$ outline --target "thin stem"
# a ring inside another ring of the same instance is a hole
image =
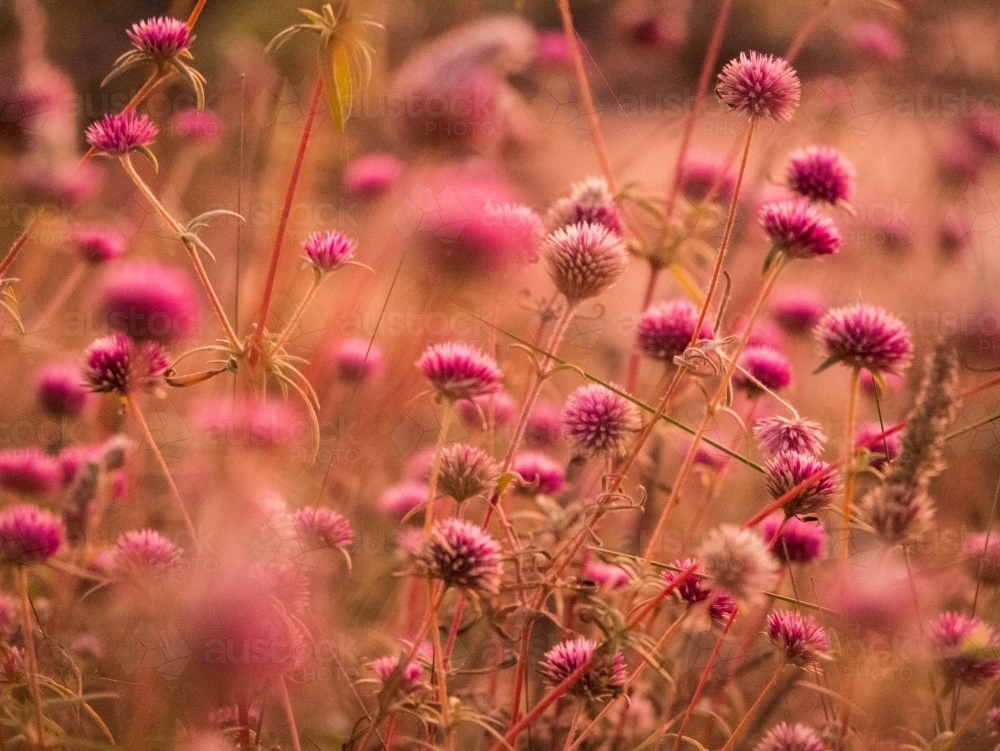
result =
[[[307,307],[314,297],[324,277],[324,276],[318,273],[314,273],[313,279],[309,288],[288,320],[272,346],[273,351],[277,351],[285,342],[306,311]]]
[[[293,711],[289,694],[285,680],[282,675],[278,681],[283,706],[288,724],[290,729],[293,747],[294,751],[301,751],[301,746],[296,722]]]
[[[27,570],[25,566],[19,564],[16,568],[16,574],[20,604],[20,612],[27,662],[27,674],[29,691],[32,701],[37,734],[37,740],[35,747],[40,750],[45,749],[44,718],[42,710],[41,696],[38,684],[38,667],[30,600],[29,599]]]
[[[450,401],[445,401],[438,436],[435,445],[428,483],[428,497],[424,529],[426,535],[431,532],[434,520],[438,478],[440,473],[441,455],[450,425],[453,409]]]
[[[440,597],[434,598],[434,585],[432,580],[428,580],[428,597],[433,603],[431,614],[431,622],[433,649],[433,657],[438,698],[445,737],[446,751],[454,751],[454,740],[447,686],[447,677],[444,667],[443,652],[440,637],[440,630],[438,620],[439,612],[444,593],[443,589]]]
[[[295,192],[299,179],[307,147],[319,106],[323,87],[321,78],[318,78],[314,86],[306,120],[299,144],[289,181],[273,247],[261,303],[249,352],[250,365],[256,364],[265,328],[279,263],[283,241],[286,232]]]
[[[833,0],[821,0],[818,6],[810,15],[803,24],[792,43],[785,54],[785,59],[791,64],[795,59],[803,47],[810,34],[815,30],[826,11],[833,5]]]
[[[852,373],[849,389],[845,429],[844,476],[844,496],[842,514],[843,527],[840,536],[840,552],[842,560],[846,561],[849,551],[851,511],[853,498],[853,489],[855,477],[855,440],[854,433],[856,418],[861,369],[855,367]]]
[[[193,28],[206,4],[208,0],[198,0],[187,20],[186,24],[189,28]]]
[[[63,281],[50,300],[48,304],[32,327],[32,332],[41,332],[47,329],[55,315],[63,306],[79,285],[87,268],[86,262],[80,261]]]
[[[456,641],[462,618],[464,611],[466,601],[464,595],[458,599],[455,611],[449,631],[444,653],[444,662],[446,671],[450,665],[450,660]]]
[[[573,747],[573,738],[584,711],[584,707],[581,703],[577,708],[571,721],[562,750],[563,751],[569,751],[569,749]]]
[[[757,698],[751,706],[745,713],[725,744],[720,751],[730,751],[737,738],[746,726],[749,720],[776,684],[783,672],[785,665],[786,664],[782,663],[769,681],[759,693]]]
[[[949,739],[941,746],[940,751],[951,751],[957,742],[974,720],[981,718],[992,701],[997,688],[1000,687],[1000,678],[995,678],[986,688],[982,693],[979,699],[955,730]]]

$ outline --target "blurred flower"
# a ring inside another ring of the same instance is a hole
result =
[[[365,338],[351,337],[342,340],[335,345],[332,354],[332,361],[340,380],[347,383],[363,383],[379,376],[384,368],[384,356],[381,347]]]
[[[700,311],[691,301],[684,299],[677,299],[653,305],[641,314],[638,326],[637,347],[649,358],[672,364],[675,357],[682,356],[694,337]],[[698,340],[710,340],[714,336],[709,321],[704,320],[698,335]]]
[[[794,258],[806,259],[834,254],[838,252],[842,241],[841,235],[833,221],[819,212],[813,205],[802,199],[797,199],[766,204],[760,211],[759,221],[775,248]]]
[[[969,686],[976,686],[1000,674],[1000,658],[998,654],[1000,639],[992,628],[975,617],[968,617],[958,612],[945,612],[929,624],[930,632],[929,637],[936,653],[941,669],[948,679],[949,683],[954,682]]]
[[[528,417],[525,432],[525,445],[531,447],[544,447],[553,446],[558,443],[562,436],[562,407],[549,401],[539,400],[535,404]]]
[[[148,529],[126,532],[118,538],[113,554],[113,567],[118,573],[128,575],[141,575],[152,572],[165,572],[179,565],[181,552],[173,543],[157,531]]]
[[[502,573],[501,547],[490,535],[471,522],[452,517],[435,523],[430,533],[415,557],[420,568],[426,575],[443,581],[446,586],[453,586],[478,594],[495,594],[499,592]]]
[[[73,230],[71,234],[71,241],[84,261],[91,264],[98,264],[115,260],[124,255],[126,248],[126,239],[122,233],[115,228],[98,225],[82,225]]]
[[[308,431],[308,425],[291,401],[278,398],[243,397],[235,399],[226,397],[199,400],[192,406],[190,422],[195,428],[204,432],[216,443],[231,447],[270,449],[303,440]]]
[[[536,63],[543,65],[570,65],[570,59],[568,45],[565,35],[561,30],[547,30],[537,32],[537,42]]]
[[[756,346],[746,348],[740,356],[738,362],[739,367],[732,376],[732,384],[734,388],[744,391],[749,399],[757,399],[765,393],[761,386],[772,392],[777,392],[787,387],[791,382],[792,376],[790,363],[783,353],[773,348]]]
[[[466,444],[451,444],[442,448],[440,458],[440,466],[438,478],[438,490],[460,503],[476,496],[484,494],[493,489],[499,476],[500,467],[488,454],[480,449]]]
[[[586,562],[581,573],[581,578],[592,582],[599,587],[612,590],[621,588],[627,585],[630,577],[627,571],[618,566],[593,559]]]
[[[515,481],[518,490],[547,495],[554,495],[563,489],[565,479],[563,465],[538,452],[524,452],[516,455],[511,467],[512,471],[521,477],[521,481]]]
[[[782,507],[786,516],[798,516],[812,514],[822,510],[831,502],[838,489],[837,474],[829,471],[828,464],[809,455],[792,451],[781,451],[773,456],[765,465],[765,473],[767,488],[772,497],[776,500],[815,475],[825,472],[825,475],[811,486],[795,494],[790,501]]]
[[[340,513],[327,507],[305,507],[296,511],[293,516],[296,532],[305,543],[313,548],[343,549],[351,545],[355,537],[349,521]]]
[[[554,202],[548,212],[546,219],[547,223],[553,232],[579,224],[588,224],[599,225],[615,236],[622,236],[625,230],[624,219],[605,179],[601,177],[592,177],[572,185],[569,196],[561,198]]]
[[[86,386],[82,382],[78,366],[68,363],[50,363],[40,367],[35,374],[35,393],[38,404],[47,412],[56,417],[77,417],[82,411],[86,404],[88,393]]]
[[[134,112],[118,114],[108,114],[87,128],[86,139],[89,144],[99,151],[119,156],[127,154],[131,151],[149,146],[158,134],[158,129],[146,115],[138,115]]]
[[[423,670],[423,666],[417,660],[407,663],[400,676],[401,683],[400,688],[405,693],[411,693],[420,687]],[[370,665],[383,684],[387,681],[397,668],[399,664],[399,658],[395,656],[387,656],[374,660]]]
[[[625,443],[631,433],[639,429],[641,422],[637,408],[623,397],[598,384],[591,384],[577,388],[569,395],[564,406],[563,423],[567,435],[578,451],[588,455],[619,454],[624,451]]]
[[[719,76],[719,82],[716,90],[719,97],[725,105],[753,120],[767,118],[780,122],[790,121],[798,104],[801,92],[801,84],[793,68],[784,59],[752,52],[743,54],[726,64]]]
[[[540,666],[550,682],[554,685],[561,682],[582,666],[590,664],[573,686],[569,688],[569,693],[600,701],[617,696],[621,693],[626,680],[624,660],[620,652],[616,652],[610,657],[598,652],[598,642],[583,637],[559,643],[545,654]]]
[[[860,303],[855,305],[833,309],[826,313],[814,330],[814,335],[820,344],[829,364],[840,362],[850,367],[869,370],[875,373],[888,373],[899,374],[908,367],[912,360],[913,348],[910,333],[899,319],[880,307]]]
[[[62,545],[65,537],[64,527],[59,519],[52,514],[35,506],[23,504],[9,507],[0,512],[0,560],[17,565],[27,565],[40,563],[55,555]]]
[[[154,261],[139,261],[110,267],[103,278],[98,295],[96,306],[105,324],[139,342],[151,341],[166,345],[186,339],[193,334],[199,323],[198,292],[188,275],[178,268],[164,265]]]
[[[969,534],[962,543],[961,556],[965,563],[966,569],[973,578],[985,584],[994,586],[1000,584],[1000,532],[994,530],[987,533]]]
[[[768,615],[766,629],[768,637],[777,648],[784,652],[785,658],[791,663],[802,666],[813,664],[818,660],[828,658],[830,647],[826,632],[812,617],[792,610],[773,611]]]
[[[59,490],[62,472],[58,460],[36,448],[26,448],[24,449],[9,449],[0,451],[0,489],[22,495],[44,495]]]
[[[353,259],[356,251],[356,242],[339,231],[311,232],[303,243],[303,253],[318,273],[328,273],[338,268],[345,263]]]
[[[850,37],[852,42],[857,50],[874,58],[890,62],[897,62],[905,56],[905,48],[902,41],[893,29],[881,23],[871,20],[863,20],[853,24],[850,30]]]
[[[899,455],[902,449],[902,439],[900,433],[895,433],[891,435],[882,436],[885,429],[880,423],[871,422],[860,425],[857,429],[855,435],[855,444],[859,446],[866,445],[870,454],[869,462],[871,466],[880,471],[884,471],[889,463]]]
[[[792,154],[788,168],[787,177],[789,187],[796,193],[811,201],[830,204],[850,201],[853,195],[856,172],[854,166],[838,149],[828,146],[810,146]]]
[[[496,225],[507,238],[509,243],[517,250],[519,258],[527,263],[535,263],[539,257],[539,248],[545,234],[543,222],[532,209],[524,205],[507,203],[503,204],[487,203],[483,210],[483,218],[486,223]]]
[[[804,521],[794,516],[788,517],[779,512],[768,517],[761,523],[761,532],[771,551],[779,560],[788,563],[807,563],[821,559],[826,551],[826,531],[821,521]]]
[[[771,313],[780,326],[787,332],[797,334],[810,332],[822,317],[826,309],[821,293],[814,288],[802,287],[792,288],[777,289],[771,296],[770,301]]]
[[[763,452],[772,456],[785,451],[790,451],[814,456],[818,456],[822,451],[827,438],[820,424],[803,418],[787,418],[776,416],[758,420],[753,428],[753,434],[758,441]]]
[[[221,137],[223,130],[223,123],[220,117],[210,110],[199,110],[192,108],[177,113],[173,119],[173,132],[178,136],[191,138],[196,141],[210,143],[218,141]]]
[[[351,195],[366,199],[372,199],[390,192],[398,182],[404,168],[404,164],[390,154],[370,154],[355,159],[346,166],[343,179],[345,191]]]
[[[411,511],[427,501],[429,493],[429,488],[426,483],[407,480],[391,487],[382,493],[378,504],[381,511],[399,521]]]
[[[510,395],[504,392],[497,392],[490,394],[478,396],[471,400],[463,399],[455,403],[456,409],[463,423],[468,427],[482,429],[491,414],[492,414],[495,426],[505,426],[511,423],[517,413],[518,405]]]
[[[756,531],[724,524],[709,531],[703,540],[698,557],[703,563],[705,571],[714,581],[715,585],[725,590],[736,599],[751,602],[759,600],[764,592],[774,586],[777,576],[778,565],[761,537]]]
[[[98,339],[91,343],[84,352],[82,373],[84,380],[95,393],[114,392],[124,396],[136,390],[149,390],[155,387],[168,365],[165,353],[159,345],[153,342],[136,343],[125,334],[116,333]]]
[[[697,203],[705,200],[711,193],[714,199],[720,202],[730,202],[735,189],[736,176],[723,156],[713,152],[696,149],[690,149],[685,156],[680,173],[680,191],[691,201]]]
[[[454,402],[460,399],[470,399],[500,390],[503,375],[494,359],[475,346],[464,342],[451,341],[429,346],[415,364],[430,382],[435,392],[436,398]]]

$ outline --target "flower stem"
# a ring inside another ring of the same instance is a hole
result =
[[[287,721],[289,725],[292,741],[293,751],[301,751],[301,746],[295,718],[286,682],[282,675],[278,681],[283,706]]]
[[[792,43],[786,52],[784,57],[790,65],[793,62],[803,47],[810,34],[814,31],[825,13],[834,4],[834,0],[822,0],[802,25]]]
[[[26,566],[19,565],[15,568],[20,602],[20,612],[27,662],[27,675],[29,692],[32,700],[37,736],[35,747],[40,750],[45,749],[44,719],[38,682],[38,671],[37,654],[34,641],[34,632],[28,588],[28,579]]]
[[[445,735],[445,742],[447,751],[454,751],[454,740],[449,699],[447,689],[447,677],[444,665],[444,660],[440,636],[440,631],[438,619],[440,607],[443,600],[444,590],[439,598],[434,598],[434,587],[433,580],[428,580],[428,598],[432,603],[431,622],[433,649],[433,658],[437,688],[438,700],[440,705],[441,717]]]
[[[844,476],[844,494],[842,518],[843,526],[840,537],[840,552],[842,560],[846,561],[849,550],[851,510],[852,505],[855,474],[855,460],[854,455],[856,450],[854,434],[861,369],[855,367],[852,373],[848,394],[848,398],[845,431]]]
[[[431,532],[434,520],[438,478],[440,471],[441,455],[443,446],[447,438],[447,434],[450,427],[452,412],[451,402],[445,401],[438,435],[435,447],[428,482],[428,496],[424,527],[426,535]]]
[[[280,333],[272,346],[273,351],[277,351],[283,345],[290,335],[294,327],[303,316],[307,307],[314,297],[323,279],[322,275],[314,273],[313,280],[309,288]]]
[[[53,295],[48,304],[32,327],[32,332],[42,332],[48,328],[52,320],[78,286],[83,277],[87,267],[86,263],[80,261],[65,279]]]
[[[769,681],[759,693],[755,701],[745,713],[725,744],[720,751],[730,751],[738,737],[748,723],[751,717],[759,707],[777,683],[784,670],[785,664],[782,663]]]

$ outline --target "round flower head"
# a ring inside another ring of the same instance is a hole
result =
[[[673,364],[674,358],[682,355],[693,340],[700,310],[691,301],[684,299],[677,299],[652,306],[642,313],[638,324],[637,343],[641,351],[649,358]],[[712,329],[707,320],[702,323],[697,339],[712,339]]]
[[[525,433],[525,445],[535,447],[544,447],[556,445],[562,437],[562,407],[556,404],[548,401],[538,400],[528,417]]]
[[[786,288],[777,290],[772,294],[770,305],[772,315],[778,324],[788,333],[799,334],[809,332],[821,318],[826,309],[822,295],[815,289],[805,287],[801,288]]]
[[[113,554],[113,567],[118,573],[125,574],[133,573],[138,574],[157,571],[166,571],[176,566],[179,562],[181,553],[173,543],[158,532],[150,529],[126,532],[118,538]]]
[[[228,397],[202,400],[196,403],[192,413],[192,421],[198,429],[205,432],[212,441],[230,446],[238,446],[248,449],[270,449],[290,444],[308,428],[305,419],[290,401],[277,398],[263,398],[247,397],[235,400]]]
[[[666,585],[670,586],[681,577],[683,572],[695,565],[693,571],[684,577],[672,592],[689,607],[709,599],[712,593],[710,582],[703,578],[704,570],[693,557],[681,560],[675,560],[672,566],[680,572],[669,570],[664,571],[663,576]]]
[[[629,573],[620,567],[597,560],[590,560],[584,565],[581,575],[582,579],[592,582],[599,587],[609,589],[619,589],[629,583]]]
[[[344,234],[336,231],[311,232],[303,243],[304,254],[318,273],[327,273],[336,269],[353,258],[356,250],[356,242]]]
[[[764,205],[759,213],[759,222],[771,241],[775,250],[781,251],[793,258],[807,259],[835,254],[840,249],[842,237],[833,220],[819,212],[817,208],[803,199],[778,201]]]
[[[535,263],[539,257],[538,253],[540,244],[545,234],[544,225],[541,219],[530,207],[518,204],[495,204],[490,202],[483,208],[483,216],[486,221],[494,224],[506,234],[519,251],[521,259],[527,263]]]
[[[499,592],[502,573],[501,547],[490,535],[469,521],[452,517],[436,523],[416,555],[417,562],[428,576],[442,580],[446,586],[453,586],[479,594],[495,594]]]
[[[97,308],[104,322],[111,328],[126,334],[136,341],[154,341],[165,345],[186,339],[195,331],[199,320],[198,292],[187,274],[178,268],[164,265],[153,261],[144,261],[110,267],[103,280],[97,302]]]
[[[811,728],[800,723],[790,724],[786,722],[782,722],[769,730],[755,748],[755,751],[827,751],[827,747],[816,732]]]
[[[791,451],[783,451],[778,453],[765,464],[765,473],[767,488],[773,499],[778,499],[806,480],[829,469],[828,464],[808,454]],[[826,507],[831,501],[838,488],[836,473],[828,472],[808,488],[798,492],[783,508],[785,516],[797,516],[815,513]]]
[[[788,563],[808,563],[822,558],[826,548],[826,531],[821,521],[803,521],[794,516],[786,517],[779,512],[768,517],[761,525],[761,532],[771,551],[779,560]],[[777,534],[778,540],[774,539]]]
[[[60,488],[62,473],[58,458],[46,454],[36,448],[0,450],[0,489],[23,495],[42,495],[56,491]]]
[[[156,59],[165,59],[173,57],[183,51],[187,50],[194,38],[190,32],[190,28],[182,21],[173,18],[162,16],[144,20],[133,25],[131,29],[126,32],[136,49]]]
[[[789,188],[799,195],[811,201],[830,204],[850,201],[854,190],[855,168],[838,149],[828,146],[811,146],[794,153],[791,157],[787,174]]]
[[[902,437],[900,433],[896,433],[882,437],[884,430],[879,422],[863,423],[856,431],[855,442],[856,446],[866,446],[869,453],[869,465],[880,471],[884,471],[889,463],[899,456],[902,449]]]
[[[406,665],[400,675],[400,689],[405,693],[413,693],[420,685],[423,671],[423,667],[419,661],[414,660]],[[395,656],[387,656],[374,660],[370,665],[380,680],[385,683],[396,670],[399,664],[399,659]]]
[[[752,120],[767,118],[780,122],[787,122],[791,119],[800,99],[801,85],[798,76],[785,59],[753,52],[741,53],[739,57],[727,63],[720,74],[716,92],[724,104]]]
[[[466,444],[453,444],[443,448],[441,452],[438,480],[438,489],[460,503],[468,499],[485,493],[493,489],[499,476],[499,466],[490,456],[480,449]]]
[[[381,347],[364,338],[352,337],[343,340],[335,346],[332,357],[333,364],[340,380],[349,383],[362,383],[377,377],[383,369],[384,363],[384,357]]]
[[[95,225],[79,227],[72,232],[71,241],[84,261],[91,264],[98,264],[115,260],[121,257],[126,249],[126,238],[114,228]]]
[[[738,359],[738,368],[731,379],[734,388],[744,391],[749,398],[756,399],[765,393],[764,389],[775,392],[785,389],[792,381],[791,365],[786,357],[779,351],[770,347],[747,347]]]
[[[763,540],[754,530],[739,528],[726,523],[706,533],[698,557],[703,563],[706,573],[714,579],[714,583],[739,600],[748,601],[757,601],[765,590],[769,590],[775,583],[778,566]]]
[[[767,619],[766,630],[768,637],[775,646],[782,651],[789,662],[799,665],[807,665],[829,656],[830,645],[826,632],[812,617],[792,610],[771,611]]]
[[[19,565],[26,565],[43,562],[57,553],[62,545],[65,534],[62,523],[56,516],[33,505],[15,505],[0,512],[0,560]]]
[[[429,346],[415,364],[432,384],[437,398],[452,401],[463,399],[470,399],[499,390],[501,386],[500,382],[503,375],[493,358],[487,355],[473,345],[462,342],[451,341]]]
[[[880,307],[861,303],[854,305],[830,310],[816,326],[814,334],[827,358],[824,365],[840,362],[853,368],[866,369],[876,373],[900,374],[912,362],[913,348],[910,333],[900,320]]]
[[[967,571],[971,576],[984,584],[995,586],[1000,584],[1000,532],[994,530],[988,533],[969,534],[962,543],[961,556],[965,563]]]
[[[687,198],[693,202],[703,202],[711,193],[715,199],[726,201],[730,200],[735,188],[735,175],[724,157],[715,153],[693,149],[688,152],[680,171],[680,189]]]
[[[1000,658],[996,657],[1000,639],[991,627],[974,617],[968,617],[958,612],[946,612],[930,623],[930,639],[936,653],[941,668],[949,681],[971,686],[976,686],[1000,674]]]
[[[526,452],[516,455],[511,468],[513,472],[520,476],[521,480],[515,480],[516,486],[520,491],[548,495],[553,495],[560,492],[563,488],[565,480],[565,473],[562,465],[543,454],[535,452]]]
[[[43,410],[56,417],[76,417],[81,413],[86,403],[88,393],[80,378],[79,370],[76,366],[68,363],[51,363],[38,368],[35,379],[35,388],[36,400]]]
[[[637,408],[623,397],[598,384],[590,384],[576,389],[566,400],[563,413],[563,424],[567,435],[577,450],[587,455],[621,454],[629,434],[640,428],[640,418]]]
[[[518,413],[518,405],[510,395],[504,392],[496,392],[491,394],[483,395],[470,400],[459,400],[455,405],[461,420],[468,428],[485,429],[491,415],[496,426],[504,426],[510,424]]]
[[[86,131],[86,141],[98,151],[115,155],[124,155],[135,149],[144,149],[149,146],[158,134],[158,129],[146,115],[138,115],[134,112],[117,114],[107,114],[100,120],[92,124]]]
[[[623,656],[617,651],[613,656],[598,653],[598,643],[585,637],[560,642],[545,654],[540,666],[550,682],[555,685],[560,683],[583,665],[590,664],[573,686],[569,689],[570,693],[596,700],[602,700],[620,695],[626,680]]]
[[[381,496],[379,502],[379,507],[382,512],[395,519],[400,520],[413,510],[428,500],[429,489],[426,483],[407,480],[387,489]]]
[[[542,251],[547,260],[549,275],[558,290],[564,294],[571,306],[599,295],[615,283],[625,270],[628,260],[625,245],[620,237],[608,231],[603,225],[590,223],[577,223],[556,230],[546,237],[542,244]]]
[[[353,195],[363,198],[374,198],[387,193],[396,185],[403,171],[403,163],[391,155],[385,154],[371,154],[359,158],[348,164],[345,170],[343,180],[345,191]]]
[[[548,212],[547,223],[554,230],[570,227],[575,224],[588,223],[599,225],[615,236],[620,236],[625,232],[624,220],[605,179],[594,177],[572,185],[570,195],[555,202]]]
[[[332,509],[325,507],[305,507],[296,511],[293,516],[296,531],[300,539],[305,543],[313,548],[344,549],[352,544],[354,536],[350,523],[343,515]]]
[[[753,427],[753,433],[764,453],[771,456],[784,451],[790,451],[815,456],[821,453],[827,438],[822,428],[818,423],[801,418],[787,418],[777,416],[759,419]]]
[[[152,389],[168,366],[166,356],[158,344],[152,342],[134,343],[126,334],[116,333],[93,341],[84,352],[82,373],[85,382],[92,391],[100,393],[113,392],[125,395],[137,389]]]

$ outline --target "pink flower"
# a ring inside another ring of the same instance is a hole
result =
[[[32,505],[15,505],[0,512],[0,560],[19,565],[27,565],[42,562],[55,555],[63,544],[65,534],[63,526],[59,519],[52,514]]]
[[[590,560],[584,565],[581,576],[584,580],[591,581],[599,587],[610,589],[620,589],[629,583],[629,573],[620,567],[597,560]]]
[[[129,336],[138,342],[151,341],[166,345],[187,339],[193,334],[199,323],[199,293],[187,274],[178,268],[164,265],[154,261],[142,261],[110,267],[102,280],[96,307],[107,326]]]
[[[471,522],[453,517],[436,522],[416,556],[417,563],[429,577],[442,580],[446,586],[460,588],[478,594],[495,594],[499,592],[502,574],[501,546],[490,535]]]
[[[460,503],[493,490],[499,477],[500,467],[487,453],[476,447],[465,444],[458,443],[446,446],[441,450],[438,480],[438,490]]]
[[[483,220],[497,227],[508,239],[510,243],[517,252],[520,260],[526,263],[535,263],[539,257],[539,247],[545,234],[542,220],[532,209],[524,205],[507,203],[495,204],[491,202],[486,204],[483,210]]]
[[[547,222],[553,231],[566,228],[578,224],[592,224],[601,226],[614,236],[623,236],[625,229],[624,220],[605,179],[596,177],[592,177],[572,185],[570,195],[556,201],[551,207],[547,215]]]
[[[388,193],[397,183],[403,171],[403,163],[389,154],[370,154],[358,158],[348,164],[343,177],[345,192],[363,198],[369,199]]]
[[[775,646],[784,652],[785,657],[789,662],[799,665],[807,665],[829,657],[830,647],[826,632],[812,617],[792,610],[771,611],[767,619],[766,630],[768,637]]]
[[[437,398],[452,401],[463,399],[470,399],[500,390],[503,375],[493,358],[487,355],[474,345],[463,342],[451,341],[429,346],[415,364],[431,383]]]
[[[599,295],[615,283],[625,271],[628,261],[625,245],[618,236],[609,232],[602,224],[579,223],[556,230],[544,240],[542,248],[547,261],[549,275],[558,290],[564,294],[570,305],[574,306],[585,300]]]
[[[119,114],[107,114],[100,120],[89,126],[86,132],[86,141],[98,151],[121,156],[133,150],[149,146],[158,134],[158,129],[146,115],[138,115],[134,112]]]
[[[343,340],[337,343],[333,351],[332,360],[339,379],[347,383],[362,383],[377,378],[382,372],[384,365],[384,356],[380,346],[364,338],[352,337]]]
[[[796,193],[811,201],[830,204],[850,201],[853,194],[856,172],[853,165],[838,149],[828,146],[810,146],[792,154],[787,174],[788,185]]]
[[[702,202],[711,194],[714,199],[722,202],[731,200],[735,187],[736,177],[724,157],[716,153],[692,148],[687,154],[681,167],[680,178],[680,189],[687,198],[693,202]]]
[[[179,20],[163,16],[143,20],[133,25],[131,29],[126,32],[136,49],[156,59],[165,59],[173,57],[186,50],[194,39],[187,24]]]
[[[905,56],[905,48],[902,41],[893,29],[876,21],[867,20],[857,22],[853,25],[850,31],[851,40],[856,48],[862,53],[866,53],[872,57],[890,62],[900,61]]]
[[[676,299],[652,306],[642,313],[638,325],[637,344],[645,356],[673,365],[674,358],[683,355],[694,336],[700,310],[691,301],[684,299]],[[707,319],[703,322],[697,338],[703,340],[712,338],[712,329],[710,323]]]
[[[702,562],[706,573],[714,579],[714,584],[738,599],[751,602],[759,600],[763,592],[770,589],[775,583],[778,566],[763,540],[755,530],[739,528],[729,524],[723,524],[708,532],[702,542],[698,556]]]
[[[997,586],[1000,582],[1000,532],[993,530],[987,533],[969,534],[962,543],[961,556],[965,562],[967,570],[971,576],[985,584]]]
[[[768,203],[760,210],[759,221],[776,249],[786,253],[789,257],[806,259],[835,254],[839,250],[842,238],[833,221],[829,217],[823,216],[810,202],[801,199]]]
[[[786,332],[799,334],[809,332],[821,318],[826,309],[822,295],[815,289],[806,287],[778,289],[772,295],[770,301],[771,312],[776,321]]]
[[[775,393],[787,387],[792,381],[791,365],[787,358],[778,350],[768,347],[747,347],[740,356],[738,362],[739,367],[733,375],[732,382],[734,388],[744,391],[750,399],[757,399],[765,393],[761,386]]]
[[[704,578],[704,569],[697,562],[696,558],[676,559],[671,566],[679,571],[666,570],[663,574],[664,583],[669,586],[679,579],[684,571],[694,566],[696,567],[680,581],[673,590],[673,594],[683,602],[690,607],[709,599],[712,594],[712,589],[709,581]]]
[[[412,661],[407,664],[400,674],[400,688],[405,693],[411,693],[419,688],[423,671],[422,665],[417,661]],[[399,659],[395,656],[387,656],[374,660],[371,664],[372,669],[384,684],[396,670],[399,664]]]
[[[222,135],[223,125],[221,118],[211,110],[199,110],[192,108],[178,113],[173,119],[173,132],[178,136],[191,138],[196,141],[209,143],[218,141]]]
[[[602,700],[616,696],[621,693],[626,681],[624,659],[619,651],[609,656],[598,652],[599,643],[584,637],[560,642],[545,654],[540,666],[548,679],[553,685],[561,682],[582,666],[590,664],[577,681],[569,690],[570,693],[597,700]]]
[[[840,362],[851,367],[867,369],[875,373],[898,374],[910,365],[913,355],[913,346],[909,332],[901,321],[880,307],[862,303],[830,310],[816,326],[814,335],[820,344],[827,359],[825,364]]]
[[[327,273],[336,269],[353,258],[356,250],[356,242],[344,234],[336,231],[312,232],[303,243],[303,250],[306,257],[317,271],[321,273]]]
[[[179,563],[181,553],[173,543],[158,532],[150,529],[126,532],[119,537],[113,552],[113,567],[120,573],[126,574],[133,573],[140,574],[153,571],[162,572],[173,568]]]
[[[378,504],[381,511],[399,521],[411,511],[427,501],[429,494],[429,489],[426,483],[411,481],[407,480],[389,488],[382,493]]]
[[[792,451],[783,451],[778,453],[765,464],[765,474],[768,491],[774,499],[778,499],[804,481],[828,469],[828,464],[809,455]],[[823,477],[806,489],[799,492],[782,508],[786,516],[796,516],[812,514],[822,510],[833,498],[838,488],[837,473],[827,472]]]
[[[938,658],[940,666],[950,682],[954,681],[969,686],[976,686],[1000,674],[1000,659],[996,656],[1000,638],[991,627],[974,617],[968,617],[958,612],[946,612],[930,623],[930,639]]]
[[[816,456],[821,452],[827,439],[821,425],[815,422],[800,418],[769,417],[758,420],[753,429],[753,433],[765,454],[774,455],[783,451],[791,451]]]
[[[719,97],[728,107],[754,120],[766,117],[779,122],[787,122],[791,119],[800,99],[801,85],[798,76],[786,60],[772,56],[752,52],[740,54],[739,58],[726,64],[719,76],[719,82],[716,90]]]
[[[565,35],[562,31],[554,30],[538,31],[537,40],[536,62],[542,65],[570,65],[568,46]]]
[[[827,751],[827,748],[818,734],[812,729],[805,725],[798,723],[792,724],[782,722],[770,729],[756,747],[754,751]]]
[[[516,455],[511,468],[522,480],[515,480],[516,486],[520,491],[547,495],[554,495],[560,492],[563,488],[565,480],[565,473],[562,465],[543,454],[535,452],[526,452]]]
[[[562,407],[549,401],[538,400],[528,417],[525,433],[525,445],[531,447],[543,447],[552,446],[558,443],[562,436]]]
[[[162,348],[154,342],[136,343],[125,334],[117,333],[96,340],[84,351],[82,372],[84,380],[93,392],[114,392],[125,395],[137,389],[146,390],[153,388],[169,364]]]
[[[504,392],[495,392],[495,393],[479,396],[471,400],[464,399],[456,402],[455,406],[462,421],[467,427],[482,429],[491,414],[496,426],[505,426],[510,424],[517,414],[518,406],[511,396]]]
[[[293,517],[296,530],[301,539],[314,548],[344,549],[352,544],[354,536],[350,523],[343,515],[332,509],[325,507],[305,507],[296,511]]]
[[[0,450],[0,489],[23,495],[43,495],[54,492],[60,488],[62,472],[57,458],[48,455],[36,448]]]
[[[126,249],[126,238],[116,228],[97,225],[80,226],[72,232],[71,240],[85,262],[92,264],[99,264],[118,259],[123,255]]]
[[[855,436],[855,445],[860,446],[865,445],[870,453],[869,460],[870,465],[880,471],[884,471],[889,463],[899,455],[902,449],[902,437],[900,433],[896,433],[883,437],[884,429],[880,422],[865,423],[858,427]]]
[[[213,441],[232,447],[269,449],[290,444],[308,434],[308,425],[305,419],[290,401],[277,398],[260,398],[246,397],[234,400],[230,396],[221,398],[201,400],[195,404],[192,413],[192,422],[195,427],[208,434]]]
[[[623,452],[627,438],[640,427],[641,422],[637,408],[623,397],[598,384],[590,384],[578,388],[567,397],[563,413],[563,424],[567,435],[577,450],[587,455],[618,454]]]
[[[776,557],[783,562],[805,563],[818,560],[825,554],[826,544],[826,531],[821,521],[803,521],[794,516],[788,517],[781,513],[776,513],[765,519],[761,526],[763,537]],[[773,541],[777,533],[778,539]]]
[[[39,367],[35,379],[35,391],[37,403],[47,412],[56,417],[76,417],[82,412],[87,400],[88,392],[81,379],[78,367],[69,363],[50,363]]]

